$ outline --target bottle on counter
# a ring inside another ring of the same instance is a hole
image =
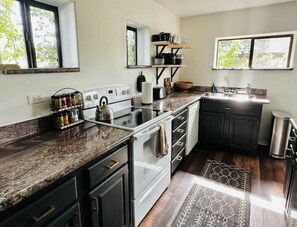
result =
[[[56,121],[57,119],[57,124],[59,128],[65,127],[64,126],[64,118],[62,113],[60,113],[57,117]]]
[[[213,82],[211,89],[211,93],[217,93],[217,89],[214,83]]]
[[[69,120],[68,113],[66,112],[64,112],[63,116],[63,120],[64,126],[67,126],[69,124]]]
[[[66,108],[67,106],[67,102],[66,95],[63,95],[61,96],[62,108]]]
[[[82,100],[81,93],[79,91],[75,91],[74,94],[75,100],[75,104],[78,105],[82,104]]]
[[[70,94],[67,94],[66,97],[67,107],[71,107],[72,105],[72,99]]]

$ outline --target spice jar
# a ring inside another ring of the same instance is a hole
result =
[[[76,105],[78,105],[82,104],[82,100],[81,93],[78,91],[76,91],[74,92],[75,100]]]
[[[66,95],[66,97],[67,107],[71,107],[72,105],[72,99],[70,94]]]
[[[67,104],[66,95],[63,95],[61,96],[62,108],[66,108],[67,106]]]
[[[71,123],[76,123],[74,122],[78,121],[78,119],[77,110],[75,109],[76,110],[72,110],[69,112],[70,122]]]
[[[76,105],[74,93],[71,93],[72,106],[75,106]]]
[[[56,119],[58,127],[60,128],[64,127],[64,118],[62,113],[60,113],[57,117],[57,119]]]
[[[68,113],[66,111],[63,116],[64,127],[65,125],[66,127],[69,123]]]
[[[55,95],[55,102],[54,109],[58,110],[62,108],[62,101],[61,96],[57,95],[56,97]]]

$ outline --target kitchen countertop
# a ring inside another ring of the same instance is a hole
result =
[[[38,135],[9,144],[4,145],[0,145],[0,212],[2,212],[43,188],[50,184],[107,152],[114,147],[129,139],[132,134],[131,132],[110,127],[101,126],[89,123],[68,129],[64,131],[52,131]]]
[[[212,97],[205,95],[209,92],[172,92],[174,93],[168,95],[163,99],[159,100],[155,100],[152,105],[146,105],[144,106],[152,107],[158,109],[166,109],[170,110],[174,113],[197,101],[201,99],[209,99],[214,100],[229,101],[227,100],[236,101],[250,103],[269,104],[270,102],[266,95],[256,95],[252,98],[243,99],[231,97],[220,97],[212,96]]]

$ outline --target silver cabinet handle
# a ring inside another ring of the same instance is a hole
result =
[[[177,145],[181,147],[185,144],[182,142],[178,142]]]
[[[289,141],[293,141],[292,142],[296,141],[296,137],[289,137]]]
[[[225,107],[225,110],[231,110],[231,108],[229,107]]]
[[[180,161],[184,158],[181,156],[176,156],[176,158],[174,158],[178,161]]]
[[[182,116],[180,116],[176,118],[179,120],[184,120],[186,118]]]
[[[184,132],[184,129],[177,129],[177,132],[182,133]]]

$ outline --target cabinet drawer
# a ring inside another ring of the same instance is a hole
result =
[[[174,159],[177,154],[181,149],[185,147],[186,141],[186,135],[183,136],[183,137],[172,146],[172,159]]]
[[[200,107],[200,111],[215,112],[225,112],[225,102],[221,101],[221,102],[216,101],[212,101],[208,100],[209,101],[201,100]]]
[[[76,201],[77,197],[76,180],[77,179],[73,178],[65,183],[64,183],[53,190],[46,195],[39,199],[10,218],[6,221],[0,224],[1,227],[8,226],[19,226],[17,227],[26,226],[45,226],[46,221],[47,222],[60,213]]]
[[[47,227],[65,226],[65,227],[69,226],[73,226],[80,227],[81,225],[81,221],[79,203],[77,203],[74,205],[57,218],[55,218],[55,220],[49,224],[47,224]]]
[[[100,161],[88,169],[89,179],[91,188],[103,180],[111,174],[120,168],[123,164],[127,163],[128,159],[128,151],[127,146],[123,146],[125,147],[121,148],[106,158]]]
[[[187,120],[187,109],[185,110],[176,116],[172,121],[172,130],[174,130],[183,123]]]
[[[181,126],[175,129],[172,134],[172,145],[174,145],[186,132],[187,128],[187,124],[185,121]]]
[[[262,109],[262,105],[253,104],[233,103],[228,104],[226,103],[224,107],[224,108],[226,111],[227,112],[240,115],[251,116],[261,116]]]
[[[180,164],[181,162],[185,156],[185,148],[183,148],[178,154],[171,162],[171,173],[173,173]]]

